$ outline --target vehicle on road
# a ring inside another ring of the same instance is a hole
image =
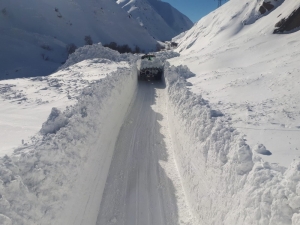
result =
[[[137,70],[138,80],[144,80],[148,79],[161,80],[163,75],[164,69],[164,63],[154,55],[152,54],[145,54],[147,55],[143,55],[137,62]]]

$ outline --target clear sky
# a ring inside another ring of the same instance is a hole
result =
[[[171,5],[187,16],[194,22],[196,22],[204,16],[216,9],[218,5],[218,1],[216,0],[162,0],[162,1],[170,3]],[[224,4],[227,1],[223,0]]]

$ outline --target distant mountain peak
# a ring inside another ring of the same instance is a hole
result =
[[[157,0],[118,0],[117,3],[124,9],[134,18],[138,21],[140,25],[144,27],[155,39],[164,41],[169,40],[173,37],[189,29],[193,26],[193,22],[186,16],[173,7],[168,3]]]

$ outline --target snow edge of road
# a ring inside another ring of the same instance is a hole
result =
[[[168,96],[168,110],[171,134],[174,145],[175,156],[183,182],[184,189],[187,194],[188,202],[194,216],[197,220],[197,224],[290,224],[296,225],[300,223],[300,216],[299,212],[300,204],[300,161],[294,161],[288,169],[263,161],[247,144],[242,135],[235,130],[221,112],[211,109],[209,103],[200,96],[192,93],[186,87],[190,84],[185,80],[193,75],[186,66],[173,66],[167,65],[165,69],[165,78]]]
[[[137,81],[135,70],[122,68],[84,89],[76,105],[69,107],[63,112],[53,109],[48,119],[43,125],[42,130],[46,132],[43,136],[37,135],[33,145],[18,148],[13,155],[0,158],[0,223],[5,225],[18,224],[95,224],[108,171],[116,140],[131,101],[136,91]]]

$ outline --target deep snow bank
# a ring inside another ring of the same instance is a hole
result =
[[[122,68],[103,79],[84,89],[78,99],[78,103],[72,107],[68,107],[64,112],[54,109],[42,129],[43,136],[35,136],[33,140],[34,144],[20,148],[11,156],[0,159],[0,224],[95,224],[97,217],[98,210],[101,197],[114,148],[114,144],[131,100],[136,90],[136,75],[133,69]]]
[[[185,79],[194,75],[184,66],[172,67],[165,69],[165,74],[168,96],[168,111],[169,121],[177,163],[183,180],[183,184],[190,206],[199,224],[238,224],[267,224],[271,225],[280,224],[284,225],[291,224],[295,225],[300,223],[300,215],[299,211],[300,205],[300,161],[294,161],[288,169],[264,162],[259,157],[254,155],[241,134],[232,128],[221,112],[211,109],[209,103],[200,96],[193,93],[187,88],[188,84]]]
[[[0,157],[12,154],[14,149],[18,147],[22,142],[25,146],[30,143],[30,138],[34,135],[41,129],[41,125],[45,122],[53,106],[63,111],[67,106],[74,105],[77,101],[78,97],[84,88],[89,86],[96,81],[101,79],[120,68],[125,67],[129,68],[129,61],[124,61],[118,62],[101,58],[93,58],[82,61],[63,70],[60,70],[55,73],[48,76],[5,80],[0,80],[0,133]]]
[[[71,54],[67,60],[64,65],[63,65],[58,69],[65,69],[72,65],[73,65],[84,60],[97,58],[106,59],[117,62],[125,61],[129,61],[133,62],[136,58],[135,56],[129,53],[122,54],[107,47],[102,47],[104,46],[100,43],[89,46],[84,46],[78,49],[72,54]]]

